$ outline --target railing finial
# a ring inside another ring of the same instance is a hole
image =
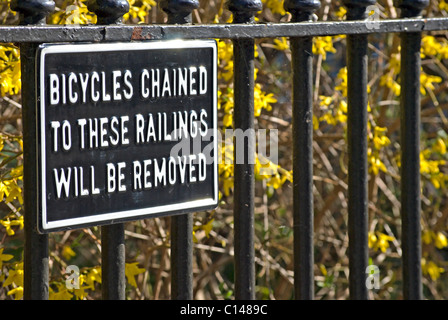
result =
[[[320,8],[321,4],[320,0],[284,0],[284,6],[285,10],[291,13],[293,22],[310,21],[312,20],[313,13]]]
[[[191,14],[193,10],[199,7],[199,0],[160,0],[160,6],[163,11],[167,13],[168,17],[168,24],[187,24],[192,22]]]
[[[88,10],[95,13],[97,16],[97,24],[102,25],[117,24],[122,22],[122,18],[129,10],[129,4],[127,0],[92,0],[88,5]]]
[[[359,20],[366,19],[368,16],[367,8],[370,6],[375,4],[377,0],[344,0],[342,1],[347,10],[347,20]]]
[[[20,24],[24,25],[33,24],[46,24],[46,18],[55,8],[55,2],[52,0],[12,0],[11,5],[11,10],[19,12],[20,20]]]
[[[401,16],[405,18],[408,17],[416,17],[420,16],[422,10],[429,5],[429,0],[397,0],[396,2],[396,6],[400,8],[402,10],[401,12]]]
[[[233,23],[247,23],[254,22],[254,17],[255,13],[262,10],[262,2],[259,0],[229,0],[227,3],[227,7],[233,14]]]

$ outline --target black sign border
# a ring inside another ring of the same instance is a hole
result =
[[[36,54],[36,102],[36,129],[37,155],[36,159],[37,175],[36,185],[38,197],[37,201],[38,213],[38,220],[37,231],[42,234],[53,232],[114,224],[149,218],[178,215],[195,212],[215,209],[218,205],[219,197],[218,165],[217,90],[217,44],[215,40],[168,40],[164,41],[126,42],[92,43],[46,43],[39,45]],[[67,219],[51,222],[46,222],[46,185],[45,172],[46,168],[45,147],[46,136],[45,123],[45,55],[52,53],[104,52],[116,51],[120,48],[127,51],[136,50],[176,49],[189,48],[211,48],[213,52],[213,123],[214,149],[213,174],[214,182],[213,198],[190,201],[161,206],[106,213],[71,219]]]

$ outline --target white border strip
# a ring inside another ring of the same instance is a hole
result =
[[[40,52],[40,97],[41,101],[40,105],[40,132],[41,144],[36,147],[40,148],[42,161],[40,172],[41,186],[41,201],[42,229],[45,231],[50,231],[57,228],[71,227],[76,228],[78,225],[100,223],[109,220],[115,220],[150,215],[157,213],[172,212],[196,208],[218,205],[218,187],[217,120],[217,46],[215,41],[209,40],[172,40],[168,41],[135,42],[127,43],[78,44],[52,45],[43,45]],[[214,138],[214,175],[215,181],[213,198],[182,202],[161,206],[107,213],[71,219],[67,219],[51,222],[47,222],[46,189],[46,144],[45,115],[45,54],[64,53],[101,52],[120,51],[170,49],[182,49],[186,48],[209,48],[213,49],[213,121],[214,128],[213,132]]]

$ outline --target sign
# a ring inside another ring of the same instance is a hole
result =
[[[96,44],[43,44],[37,52],[39,105],[38,110],[38,147],[40,232],[46,232],[108,224],[157,216],[179,214],[216,208],[218,199],[217,146],[217,50],[215,41],[162,41]]]

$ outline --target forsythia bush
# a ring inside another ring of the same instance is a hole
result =
[[[292,221],[291,82],[289,42],[287,38],[256,40],[255,99],[255,113],[256,129],[278,130],[279,164],[268,161],[256,153],[256,245],[257,299],[292,299]],[[314,160],[315,204],[315,278],[317,299],[339,299],[347,297],[348,264],[347,255],[347,150],[346,139],[347,117],[347,70],[345,66],[345,36],[314,37]],[[400,186],[399,98],[400,94],[400,41],[395,33],[370,36],[368,146],[369,186],[369,234],[370,262],[380,268],[381,289],[371,291],[372,297],[378,299],[401,299]],[[448,43],[446,31],[423,35],[421,55],[422,59],[421,87],[422,103],[422,148],[420,153],[422,190],[422,263],[424,296],[429,299],[447,299],[448,215],[447,117]],[[21,299],[23,295],[23,182],[20,91],[21,83],[19,48],[12,44],[1,44],[0,52],[0,299]],[[233,290],[232,240],[233,162],[233,144],[222,140],[219,169],[220,189],[220,206],[213,211],[194,214],[194,293],[196,299],[231,299]],[[50,299],[99,299],[101,294],[100,228],[91,228],[50,234]],[[169,257],[169,218],[156,218],[126,223],[126,258],[127,298],[132,299],[169,299],[170,264]],[[233,47],[231,41],[218,39],[219,87],[218,95],[219,123],[221,129],[233,128]],[[95,24],[96,16],[88,11],[85,0],[56,1],[56,9],[48,19],[48,24]],[[161,23],[165,17],[154,0],[130,0],[130,11],[124,17],[124,23]],[[225,8],[224,0],[203,2],[193,15],[194,23],[224,23],[233,21],[231,15]],[[263,0],[264,9],[255,17],[261,22],[287,22],[291,16],[283,9],[283,0]],[[340,20],[345,18],[346,11],[339,1],[324,2],[316,14],[320,20]],[[66,268],[73,264],[80,268],[79,289],[68,289]],[[448,16],[447,2],[432,0],[425,16]],[[17,15],[9,9],[9,1],[2,0],[0,14],[3,24],[17,24]],[[397,18],[397,11],[386,1],[378,1],[381,18]]]

